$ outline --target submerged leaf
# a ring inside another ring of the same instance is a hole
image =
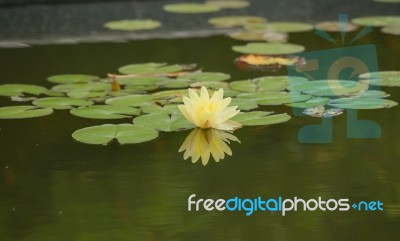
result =
[[[129,124],[124,124],[116,125],[106,124],[104,125],[94,126],[85,128],[75,131],[72,135],[73,138],[78,141],[83,143],[90,144],[104,145],[110,142],[115,138],[121,144],[132,144],[144,142],[149,141],[154,139],[158,136],[158,132],[151,128],[141,126],[137,126]]]
[[[49,115],[53,113],[53,109],[49,108],[46,108],[42,109],[35,106],[11,106],[7,107],[1,107],[0,110],[0,119],[19,119],[28,118],[39,117]]]

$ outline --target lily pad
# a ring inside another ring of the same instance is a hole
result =
[[[250,80],[235,81],[231,82],[230,81],[229,87],[234,90],[244,92],[274,92],[284,90],[289,87],[289,80],[288,76],[265,76],[267,77],[262,77]],[[303,80],[307,81],[307,79],[300,77],[289,77],[295,79]]]
[[[158,85],[162,88],[185,88],[189,86],[190,85],[189,80],[181,79],[169,79],[162,81],[158,82]]]
[[[390,94],[387,93],[383,91],[375,90],[368,90],[362,93],[362,94],[357,96],[357,97],[364,98],[383,98],[390,97]]]
[[[153,77],[149,76],[151,77],[128,77],[118,78],[117,80],[119,84],[124,85],[131,85],[137,86],[135,85],[144,86],[151,85],[155,85],[160,81],[168,80],[168,78],[166,77],[160,76],[162,77]]]
[[[245,111],[254,109],[258,108],[258,105],[256,101],[251,99],[235,98],[234,97],[231,101],[230,106],[239,106],[237,107],[241,110],[245,110]]]
[[[375,86],[397,87],[400,87],[400,71],[382,71],[380,72],[373,72],[361,74],[359,77],[361,79],[360,82],[368,84]]]
[[[255,23],[264,23],[266,20],[264,18],[255,16],[225,16],[223,17],[217,17],[209,19],[209,23],[216,26],[217,27],[240,27],[248,24]]]
[[[171,104],[162,106],[154,104],[148,104],[150,105],[145,105],[141,106],[141,108],[142,112],[150,114],[151,113],[164,113],[171,114],[177,112],[179,113],[180,111],[177,104]]]
[[[270,23],[262,24],[251,24],[245,25],[245,29],[247,30],[254,31],[266,31],[284,33],[302,32],[309,31],[313,29],[314,29],[313,25],[307,23],[293,22],[268,22]]]
[[[176,90],[170,90],[162,91],[151,94],[152,98],[155,99],[171,99],[177,97],[189,96],[188,95],[188,89],[178,89]]]
[[[250,4],[249,2],[241,0],[228,0],[230,1],[222,0],[214,0],[210,1],[206,1],[204,4],[218,7],[222,9],[236,9],[245,8],[249,6]]]
[[[381,27],[391,25],[396,25],[400,24],[400,16],[366,16],[368,17],[364,17],[354,18],[351,22],[357,25],[364,26]]]
[[[251,54],[272,55],[282,55],[298,53],[304,51],[305,49],[303,46],[294,44],[284,43],[267,43],[255,42],[253,43],[248,43],[247,45],[233,46],[232,49],[236,52],[247,54]]]
[[[34,101],[33,102],[34,105],[43,108],[64,109],[70,109],[74,107],[79,107],[92,105],[93,103],[94,102],[82,99],[77,99],[66,97],[46,97],[48,98],[44,98],[38,99]]]
[[[267,32],[259,31],[239,31],[241,32],[236,32],[229,34],[229,38],[230,37],[234,39],[246,41],[259,41],[278,42],[286,42],[288,37],[288,35],[284,33]]]
[[[143,95],[138,94],[136,95],[132,95],[117,97],[111,98],[107,100],[106,101],[105,103],[109,105],[118,106],[138,107],[151,103],[152,103],[153,99],[153,97],[152,96],[143,94]]]
[[[234,117],[233,116],[232,120],[236,121],[245,126],[259,126],[276,124],[285,122],[291,119],[291,118],[292,117],[285,113],[283,114],[279,114],[271,115],[270,116],[271,112],[266,112],[256,111],[254,112],[250,112],[240,113]]]
[[[201,82],[197,82],[190,84],[190,87],[195,88],[202,88],[200,87],[204,86],[209,89],[212,89],[217,90],[221,88],[226,89],[229,85],[230,84],[226,82],[212,81],[203,81]],[[225,92],[224,95],[225,96],[227,96]]]
[[[316,98],[312,98],[304,102],[290,103],[285,105],[295,108],[299,108],[303,109],[320,106],[323,106],[329,103],[330,99],[328,98],[314,97]]]
[[[180,71],[184,69],[184,66],[180,65],[168,65],[165,63],[142,63],[140,64],[132,64],[123,66],[118,69],[119,72],[125,74],[149,75],[153,75],[171,73]]]
[[[256,101],[259,105],[278,105],[290,103],[302,102],[306,101],[312,97],[310,95],[302,94],[294,92],[257,92],[255,93],[246,93],[238,95],[237,98],[252,99]]]
[[[168,12],[175,13],[191,14],[204,13],[216,12],[220,10],[221,9],[217,6],[210,5],[206,4],[190,3],[173,3],[175,4],[170,4],[164,5],[163,9]]]
[[[141,19],[139,20],[125,20],[111,21],[104,24],[105,27],[112,30],[123,30],[127,31],[138,30],[146,30],[158,28],[161,26],[161,22],[149,19]]]
[[[398,25],[390,25],[383,28],[382,29],[381,31],[384,33],[389,34],[396,35],[400,35],[400,24]]]
[[[50,82],[60,84],[66,84],[81,83],[85,83],[97,80],[99,80],[99,78],[98,76],[79,74],[67,74],[63,75],[56,75],[48,77],[47,80]]]
[[[5,85],[0,85],[0,96],[22,96],[25,94],[38,95],[43,93],[47,91],[47,89],[43,87],[35,85],[21,84],[3,84]]]
[[[52,114],[53,113],[53,109],[49,108],[44,108],[44,109],[36,107],[37,106],[10,106],[8,107],[1,107],[0,110],[0,119],[20,119],[27,118],[40,117]]]
[[[213,81],[221,81],[228,80],[230,77],[230,75],[224,73],[216,72],[203,72],[201,73],[193,73],[182,76],[177,79],[182,80],[188,80],[192,82],[196,82]]]
[[[350,23],[342,23],[338,21],[324,21],[326,22],[321,22],[316,24],[315,27],[316,29],[321,30],[328,32],[350,32],[354,31],[358,29],[358,26],[355,25]],[[342,30],[342,24],[344,24],[344,28]]]
[[[144,115],[137,117],[133,119],[133,123],[138,126],[142,126],[149,127],[159,130],[163,131],[168,132],[184,129],[189,129],[194,128],[194,125],[186,120],[184,116],[181,113],[177,112],[173,112],[172,114],[162,113],[157,113]]]
[[[339,96],[352,95],[364,92],[369,88],[368,84],[361,83],[356,81],[342,80],[316,80],[314,81],[305,82],[299,83],[295,83],[290,85],[290,91],[306,93],[307,94],[315,96],[328,96],[335,97]]]
[[[347,109],[375,109],[390,108],[398,105],[398,103],[394,101],[385,99],[373,98],[339,98],[341,99],[337,99],[330,101],[329,105],[340,108]]]
[[[99,105],[94,105],[94,106],[75,108],[77,109],[72,109],[71,108],[70,113],[76,116],[93,119],[117,119],[128,118],[132,116],[133,115],[139,115],[141,111],[139,109],[130,107],[121,106]]]
[[[100,92],[104,91],[111,90],[111,84],[98,82],[92,82],[94,83],[89,83],[69,84],[64,84],[56,85],[51,89],[60,92],[66,93],[75,92]]]
[[[95,126],[85,128],[75,131],[72,135],[73,138],[78,141],[83,143],[90,144],[105,145],[115,139],[121,144],[132,144],[144,142],[149,141],[154,139],[158,136],[158,132],[151,128],[141,126],[137,126],[130,124],[124,124],[116,125],[107,124],[103,125]]]

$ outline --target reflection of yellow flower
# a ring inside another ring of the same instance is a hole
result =
[[[203,129],[213,128],[223,130],[233,130],[242,127],[240,124],[230,119],[241,111],[237,109],[237,106],[229,107],[227,106],[231,103],[231,98],[223,98],[223,90],[222,88],[215,92],[214,93],[210,99],[210,97],[207,88],[203,86],[201,89],[200,97],[193,89],[189,89],[189,98],[185,97],[183,99],[184,105],[180,105],[178,106],[180,110],[188,121],[194,124],[194,125]]]
[[[216,162],[225,158],[225,154],[232,155],[232,152],[228,145],[232,141],[241,142],[235,136],[229,133],[220,130],[210,129],[205,130],[198,128],[196,128],[189,134],[183,143],[179,150],[179,152],[185,151],[184,156],[185,160],[192,156],[192,162],[194,163],[201,159],[203,165],[207,165],[211,154]]]

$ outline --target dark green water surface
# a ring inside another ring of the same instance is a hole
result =
[[[391,109],[359,111],[360,118],[375,121],[381,125],[383,136],[379,139],[347,139],[347,114],[333,118],[333,144],[302,144],[297,141],[298,130],[305,125],[320,123],[320,119],[305,116],[295,117],[287,123],[264,127],[245,127],[234,133],[242,142],[230,144],[233,154],[216,164],[213,160],[206,166],[183,159],[178,149],[189,132],[162,133],[157,140],[141,144],[120,146],[114,143],[107,146],[94,146],[77,143],[69,135],[79,128],[106,123],[119,123],[124,121],[107,121],[83,119],[71,115],[66,111],[57,111],[48,117],[20,120],[0,120],[0,241],[151,241],[160,240],[217,241],[305,240],[309,241],[400,240],[400,106]],[[49,86],[45,77],[56,74],[73,73],[94,74],[104,76],[125,64],[147,62],[196,63],[206,71],[219,71],[232,74],[232,81],[266,75],[286,75],[286,69],[274,73],[242,72],[237,69],[233,61],[237,54],[230,50],[231,46],[242,43],[223,36],[216,37],[169,40],[151,40],[120,43],[38,46],[20,49],[0,49],[1,83],[30,83]],[[187,198],[193,193],[202,198],[259,197],[267,198],[281,196],[288,198],[296,196],[303,198],[348,198],[352,200],[382,200],[385,210],[380,212],[359,212],[352,210],[348,212],[292,212],[283,217],[278,213],[257,212],[247,218],[244,212],[187,212]],[[377,30],[353,44],[357,45],[371,43],[376,45],[380,70],[399,70],[400,37],[381,34]],[[335,48],[332,44],[310,32],[290,35],[290,42],[304,45],[308,51]],[[400,88],[387,88],[391,100],[400,101]],[[292,114],[291,108],[280,106],[263,109]],[[3,96],[0,100],[1,106],[14,104]]]

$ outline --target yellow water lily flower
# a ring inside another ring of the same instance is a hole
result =
[[[223,98],[223,90],[222,88],[217,91],[213,93],[212,97],[210,98],[207,88],[203,86],[200,92],[200,97],[193,89],[189,89],[189,97],[183,97],[184,105],[179,105],[178,107],[187,120],[192,123],[196,126],[200,128],[205,129],[212,128],[222,130],[228,130],[230,131],[242,127],[242,124],[229,119],[236,115],[241,111],[237,109],[237,106],[228,107],[231,101],[231,98]]]
[[[240,143],[239,139],[232,134],[220,130],[212,129],[205,129],[196,128],[189,134],[183,143],[178,152],[186,151],[184,153],[184,158],[185,160],[191,157],[193,163],[197,162],[200,158],[203,165],[207,165],[211,155],[217,163],[225,158],[225,154],[232,155],[232,151],[228,145],[231,141],[235,141]]]

